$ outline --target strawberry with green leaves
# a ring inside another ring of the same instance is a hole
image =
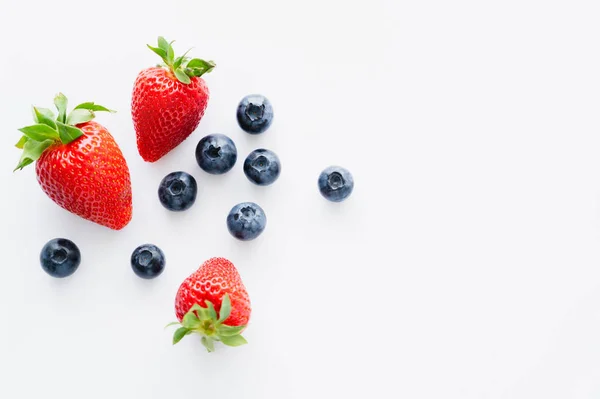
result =
[[[176,147],[183,141],[195,130],[204,114],[209,98],[209,90],[201,76],[213,70],[215,66],[214,62],[196,58],[191,59],[184,55],[175,58],[172,42],[168,42],[162,37],[158,37],[158,47],[147,46],[159,56],[165,64],[145,69],[139,73],[135,82],[132,97],[132,115],[137,141],[138,150],[143,159],[148,162],[155,162]]]
[[[43,191],[57,204],[67,210],[93,222],[118,230],[126,226],[132,218],[132,194],[129,171],[125,158],[111,134],[101,125],[93,120],[97,111],[115,112],[92,102],[81,103],[67,114],[67,98],[62,94],[58,94],[54,101],[58,115],[49,109],[33,107],[33,113],[35,124],[19,129],[23,134],[16,146],[24,151],[15,171],[35,162],[37,179]]]
[[[214,342],[219,341],[228,346],[238,346],[248,343],[241,334],[249,322],[251,311],[250,299],[236,268],[229,260],[222,258],[212,258],[202,264],[198,270],[187,278],[181,285],[177,293],[175,303],[176,316],[180,322],[171,323],[170,325],[180,325],[173,335],[173,344],[178,343],[185,335],[196,334],[201,335],[201,342],[209,352],[214,351]]]

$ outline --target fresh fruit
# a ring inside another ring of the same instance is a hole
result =
[[[18,130],[24,134],[17,144],[17,148],[23,149],[23,154],[16,169],[21,169],[37,160],[36,169],[37,179],[43,191],[57,204],[67,210],[93,222],[118,230],[126,226],[132,218],[132,194],[129,171],[125,158],[111,135],[103,126],[91,120],[95,117],[95,111],[115,112],[89,101],[78,105],[67,115],[67,98],[62,94],[58,94],[54,100],[58,113],[58,117],[49,109],[33,107],[35,124]]]
[[[250,299],[239,274],[235,267],[229,260],[222,258],[212,258],[203,263],[198,270],[184,280],[178,290],[175,301],[175,308],[176,316],[179,321],[169,325],[181,325],[175,332],[173,338],[173,344],[178,343],[183,337],[192,333],[200,334],[202,343],[210,353],[214,350],[214,341],[220,341],[227,346],[239,346],[247,343],[241,334],[249,322],[251,311]]]
[[[180,171],[169,173],[161,182],[158,191],[159,200],[165,208],[171,211],[184,211],[191,207],[195,202],[197,194],[197,184],[195,178],[186,172]]]
[[[210,134],[201,139],[196,148],[195,154],[197,162],[201,169],[212,174],[223,174],[232,169],[236,162],[237,158],[237,150],[235,144],[229,137],[222,134]]]
[[[277,155],[272,151],[265,149],[257,149],[250,153],[247,157],[244,163],[244,172],[247,178],[252,182],[258,185],[263,186],[269,185],[275,182],[279,176],[281,168],[281,164]]]
[[[264,96],[257,94],[245,96],[239,103],[237,110],[237,117],[238,123],[243,130],[251,134],[260,134],[267,130],[270,126],[273,120],[273,109],[269,100]]]
[[[320,175],[318,181],[318,186],[323,197],[330,201],[336,202],[340,202],[349,197],[353,190],[354,184],[354,180],[352,175],[347,169],[337,166],[332,166],[325,169]]]
[[[61,238],[55,238],[45,244],[40,254],[40,260],[42,268],[52,277],[63,278],[72,275],[79,267],[81,260],[81,256],[79,248],[70,240]]]
[[[187,53],[175,58],[172,43],[167,42],[163,37],[158,37],[158,47],[147,46],[162,58],[164,65],[148,68],[140,72],[135,82],[132,98],[132,116],[137,139],[138,150],[144,161],[155,162],[177,146],[183,141],[195,130],[204,114],[209,98],[209,91],[204,80],[200,76],[213,70],[215,66],[215,62],[202,60],[197,58],[191,59],[186,57]]]
[[[236,205],[232,208],[227,217],[227,227],[232,236],[243,241],[248,241],[257,238],[265,229],[267,220],[264,212],[262,208],[256,204],[251,202],[244,202]]]
[[[145,244],[136,248],[132,254],[131,259],[131,265],[135,274],[140,277],[146,279],[152,279],[158,277],[163,271],[166,263],[164,254],[160,248],[152,244]]]

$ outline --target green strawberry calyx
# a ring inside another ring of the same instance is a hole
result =
[[[187,51],[183,56],[175,57],[172,45],[173,41],[168,43],[164,37],[160,36],[158,39],[158,47],[147,45],[152,51],[161,57],[166,67],[174,74],[178,81],[184,84],[190,84],[193,77],[199,77],[206,73],[212,72],[216,65],[213,61],[207,61],[197,58],[190,59],[187,54],[190,50]]]
[[[179,325],[180,327],[174,332],[173,339],[173,345],[177,344],[182,338],[193,333],[198,333],[201,337],[201,341],[209,353],[214,351],[214,342],[219,341],[228,346],[234,347],[243,345],[247,343],[246,339],[240,334],[247,326],[231,326],[224,324],[231,312],[231,303],[228,293],[223,297],[219,314],[217,314],[213,304],[209,301],[205,299],[206,307],[203,307],[198,304],[193,305],[190,309],[184,316],[181,322],[173,322],[166,326]]]
[[[68,99],[61,92],[53,99],[58,112],[57,116],[51,109],[36,107],[32,108],[35,124],[18,129],[24,134],[18,142],[15,147],[24,150],[17,166],[14,170],[20,170],[39,159],[43,152],[52,145],[61,143],[65,145],[70,143],[83,135],[83,131],[79,128],[75,126],[95,119],[95,111],[102,111],[114,113],[114,111],[93,102],[87,102],[77,105],[71,112],[67,114],[67,109]]]

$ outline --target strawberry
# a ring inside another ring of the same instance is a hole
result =
[[[200,76],[213,70],[215,66],[215,62],[202,60],[197,58],[191,59],[186,57],[187,53],[182,56],[175,58],[172,43],[168,43],[163,37],[158,37],[158,47],[147,46],[162,58],[164,65],[145,69],[139,73],[135,82],[132,98],[132,116],[137,139],[138,150],[143,159],[148,162],[155,162],[181,143],[195,130],[204,114],[209,98],[209,91],[204,80]]]
[[[185,336],[192,333],[197,333],[201,335],[201,341],[209,352],[214,351],[214,341],[220,341],[227,346],[238,346],[248,343],[240,334],[245,328],[249,320],[251,312],[251,306],[249,296],[235,267],[229,260],[222,258],[212,258],[202,264],[197,271],[184,280],[177,293],[175,301],[176,316],[180,322],[171,323],[170,325],[181,325],[175,332],[173,338],[173,344],[177,343]]]
[[[20,170],[36,161],[36,172],[38,181],[43,191],[59,206],[88,220],[116,230],[122,229],[132,218],[132,194],[129,170],[122,153],[110,133],[99,123],[92,121],[96,111],[114,112],[102,106],[89,102],[80,104],[67,116],[67,98],[62,94],[58,94],[54,101],[58,111],[58,117],[49,109],[33,107],[35,124],[18,130],[24,134],[16,146],[24,151],[16,169]]]

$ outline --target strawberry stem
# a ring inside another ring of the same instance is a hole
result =
[[[216,65],[213,61],[206,61],[198,58],[190,59],[187,56],[189,50],[181,56],[175,58],[172,42],[168,42],[164,37],[160,36],[158,39],[158,47],[147,45],[152,51],[161,57],[164,63],[180,82],[184,84],[188,84],[191,83],[191,78],[195,77],[199,77],[206,73],[212,72]]]

